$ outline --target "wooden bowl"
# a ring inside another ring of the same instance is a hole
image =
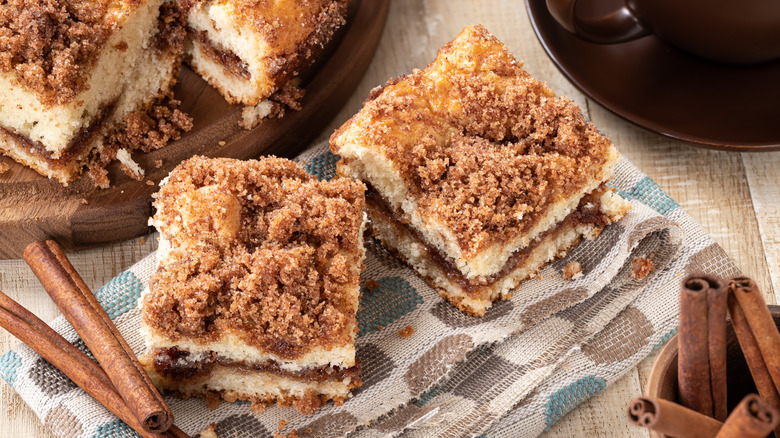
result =
[[[646,392],[649,397],[659,398],[677,401],[677,371],[678,349],[677,336],[674,336],[662,349],[655,361],[649,377]],[[728,328],[727,367],[728,404],[730,412],[745,395],[757,392],[744,357],[729,321]],[[780,328],[780,306],[770,305],[769,309],[776,323]],[[667,438],[667,435],[651,431],[649,435],[653,438]]]

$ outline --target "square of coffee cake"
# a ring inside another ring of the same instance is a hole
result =
[[[148,110],[168,95],[176,79],[182,58],[185,34],[179,11],[174,3],[161,0],[114,0],[94,1],[72,0],[18,0],[0,4],[0,107],[0,152],[48,177],[67,185],[81,173],[92,153],[101,146],[106,134],[124,123],[125,116]]]
[[[630,206],[604,183],[611,178],[619,154],[613,145],[584,119],[580,109],[567,98],[557,97],[542,83],[531,77],[504,46],[482,26],[467,27],[455,40],[441,48],[435,61],[424,69],[388,82],[383,88],[372,91],[362,110],[336,131],[329,140],[333,152],[341,156],[337,173],[363,181],[367,187],[366,199],[372,233],[427,280],[443,296],[465,313],[481,317],[492,302],[509,296],[513,288],[556,257],[562,257],[584,237],[595,238],[606,225],[624,216]]]
[[[360,274],[363,268],[364,194],[364,184],[346,179],[319,181],[290,160],[269,157],[259,160],[208,159],[196,156],[175,167],[158,193],[154,204],[157,211],[152,221],[160,233],[158,267],[142,300],[142,330],[148,350],[141,361],[158,387],[188,396],[215,397],[214,393],[229,401],[245,400],[260,404],[276,402],[294,406],[303,413],[312,413],[326,400],[343,401],[354,387],[360,386],[361,365],[355,354]]]
[[[288,81],[316,59],[335,32],[344,22],[348,0],[315,0],[311,1],[271,0],[262,2],[242,0],[193,0],[187,12],[187,29],[189,38],[186,49],[186,59],[193,69],[217,89],[229,102],[255,106],[284,86]]]

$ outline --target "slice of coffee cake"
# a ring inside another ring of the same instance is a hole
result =
[[[230,102],[253,106],[259,104],[286,84],[289,80],[314,61],[335,32],[344,22],[348,0],[315,0],[311,1],[275,0],[262,2],[242,0],[195,0],[187,12],[188,31],[189,39],[186,50],[186,58],[189,64]]]
[[[509,297],[511,290],[556,257],[563,257],[583,236],[594,239],[607,224],[624,216],[631,206],[605,185],[619,156],[611,142],[585,121],[579,108],[567,98],[558,98],[542,83],[532,78],[497,39],[480,26],[467,27],[456,39],[442,48],[432,64],[374,90],[362,109],[331,136],[331,150],[342,157],[338,164],[338,173],[367,183],[367,205],[372,233],[402,258],[446,298],[464,312],[480,317],[496,299]]]
[[[177,165],[156,197],[153,222],[161,236],[157,270],[142,301],[142,329],[148,349],[142,361],[153,380],[161,389],[177,391],[184,396],[218,394],[224,399],[293,405],[303,413],[312,413],[326,400],[342,401],[350,395],[350,389],[360,385],[360,361],[354,356],[360,273],[363,268],[364,185],[352,180],[318,181],[293,162],[273,157],[255,161],[195,157]]]
[[[175,3],[159,0],[114,0],[94,1],[68,0],[21,0],[0,4],[0,98],[0,152],[37,171],[66,185],[81,173],[91,153],[102,145],[104,137],[112,130],[120,126],[126,116],[150,109],[156,102],[169,94],[180,66],[184,44],[184,28]]]

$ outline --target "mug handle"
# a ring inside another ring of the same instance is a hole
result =
[[[640,21],[626,5],[601,17],[593,18],[577,16],[576,0],[546,0],[548,9],[557,22],[568,31],[590,42],[602,44],[614,44],[633,40],[652,33],[642,25]]]

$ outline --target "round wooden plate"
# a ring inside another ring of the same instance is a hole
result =
[[[306,92],[300,111],[289,111],[282,119],[268,119],[250,131],[239,127],[241,107],[228,104],[221,95],[187,67],[183,66],[175,92],[175,97],[183,102],[181,108],[194,118],[194,127],[184,138],[161,149],[148,153],[133,153],[133,158],[147,173],[144,181],[132,180],[123,173],[116,162],[107,167],[112,185],[109,189],[95,189],[90,178],[86,175],[64,187],[7,158],[0,158],[0,162],[8,163],[11,169],[0,175],[0,259],[21,258],[24,248],[33,241],[52,238],[68,251],[121,241],[149,233],[147,221],[151,213],[151,196],[158,188],[157,184],[181,161],[193,155],[247,159],[269,154],[292,157],[313,140],[338,112],[360,81],[372,59],[381,37],[389,6],[389,0],[352,0],[346,24],[334,40],[332,49],[310,71],[303,83]],[[162,167],[155,168],[155,160],[162,160]]]

